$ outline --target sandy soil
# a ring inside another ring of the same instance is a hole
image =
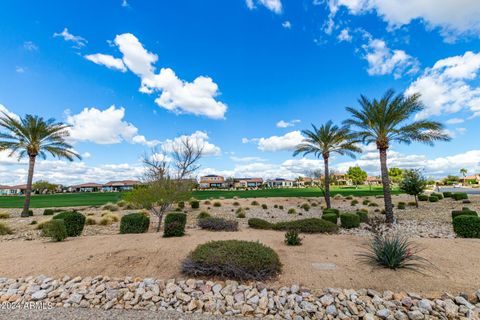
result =
[[[59,277],[67,274],[71,276],[85,276],[106,275],[116,277],[130,276],[151,277],[164,279],[180,277],[180,262],[196,245],[210,240],[229,239],[238,239],[259,241],[271,247],[277,251],[284,266],[282,275],[271,284],[277,285],[289,285],[296,283],[307,286],[314,290],[329,287],[358,288],[371,288],[379,290],[410,291],[427,294],[433,294],[448,291],[453,293],[478,290],[480,279],[478,264],[480,260],[480,239],[416,239],[415,242],[425,248],[421,254],[435,265],[424,274],[406,270],[396,271],[375,268],[359,263],[355,255],[363,250],[365,238],[348,235],[306,235],[302,247],[289,247],[283,244],[284,232],[245,229],[238,232],[211,232],[199,230],[189,230],[187,235],[181,238],[162,238],[160,234],[152,233],[133,235],[105,235],[71,238],[64,242],[54,243],[45,240],[0,242],[0,276],[17,277],[42,274]],[[324,263],[334,264],[335,268],[331,270],[322,269],[317,266]]]

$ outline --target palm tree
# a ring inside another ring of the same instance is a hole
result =
[[[466,180],[465,180],[467,172],[468,172],[466,168],[462,168],[460,169],[460,173],[463,177],[463,185],[465,185]]]
[[[330,197],[330,184],[329,161],[330,155],[334,153],[341,155],[347,155],[354,158],[356,152],[361,152],[361,150],[356,144],[358,141],[347,127],[338,127],[337,125],[333,125],[332,121],[328,121],[327,123],[318,128],[312,124],[313,130],[303,130],[302,133],[306,137],[296,148],[293,154],[295,156],[299,154],[307,155],[308,154],[313,154],[317,157],[322,157],[324,161],[325,190],[324,195],[327,207],[327,208],[331,208]]]
[[[17,155],[19,160],[28,155],[29,162],[27,183],[25,195],[25,201],[21,217],[28,216],[28,212],[30,205],[30,199],[32,187],[32,183],[36,157],[39,156],[45,160],[47,152],[54,157],[67,159],[72,162],[75,158],[82,159],[76,152],[72,150],[72,146],[65,141],[65,138],[69,136],[68,125],[61,123],[56,123],[54,119],[45,120],[40,116],[27,115],[23,118],[18,119],[4,113],[0,118],[0,127],[6,128],[6,132],[0,132],[0,151],[8,150],[12,151],[9,156]]]
[[[380,100],[375,99],[371,100],[362,95],[358,101],[361,107],[359,110],[348,106],[346,109],[351,115],[350,119],[344,121],[345,125],[353,126],[357,128],[356,136],[366,144],[375,143],[379,151],[386,217],[386,223],[394,223],[394,219],[387,165],[387,152],[392,142],[409,144],[413,142],[420,142],[432,146],[434,141],[447,141],[451,139],[443,130],[443,125],[438,122],[422,120],[407,122],[411,116],[423,110],[424,106],[420,101],[420,94],[416,94],[406,97],[400,94],[395,96],[394,90],[388,90]]]

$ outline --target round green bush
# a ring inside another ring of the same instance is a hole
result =
[[[355,199],[351,201],[351,206],[354,206],[358,204],[359,202],[359,201]]]
[[[362,201],[363,206],[364,205],[368,205],[370,202],[370,200],[366,199]]]
[[[186,214],[182,213],[178,213],[174,212],[176,213],[170,213],[166,215],[165,220],[164,228],[164,232],[163,236],[166,237],[180,237],[184,235],[185,233],[185,227],[187,219],[187,218]]]
[[[458,216],[465,215],[474,216],[478,216],[476,211],[470,210],[470,209],[465,207],[461,210],[455,210],[451,212],[452,220],[456,218]]]
[[[368,217],[368,210],[360,209],[362,210],[358,210],[356,213],[358,216],[360,220],[360,222],[364,222],[362,223],[368,222],[369,218]]]
[[[65,220],[61,219],[53,219],[51,220],[46,222],[43,226],[42,231],[42,235],[48,237],[52,238],[53,241],[58,241],[56,242],[63,241],[68,235],[67,228],[65,222]]]
[[[272,229],[273,225],[269,222],[265,220],[258,218],[252,218],[248,220],[248,224],[250,228],[257,229],[263,229],[265,230]]]
[[[452,192],[444,192],[442,193],[444,198],[451,198],[452,196]]]
[[[338,209],[332,208],[327,208],[323,210],[323,214],[332,213],[336,214],[337,216],[338,217],[340,213]]]
[[[296,214],[296,210],[294,208],[290,208],[287,212],[289,214]]]
[[[48,215],[46,216],[50,215],[54,215],[54,210],[52,209],[45,209],[43,213],[43,215]]]
[[[406,204],[403,202],[399,202],[397,206],[397,208],[401,210],[405,210],[406,208]]]
[[[442,193],[436,193],[434,192],[429,195],[431,196],[435,196],[440,200],[442,200],[444,198]]]
[[[264,208],[264,210],[268,209],[268,206],[266,204],[262,204],[261,206],[263,210]]]
[[[357,214],[349,213],[344,213],[340,215],[340,219],[341,225],[343,228],[348,229],[355,228],[360,226],[360,218]]]
[[[200,202],[197,200],[192,200],[191,202],[190,200],[190,205],[192,209],[198,209],[200,206]]]
[[[182,272],[188,276],[199,277],[217,277],[225,279],[248,280],[253,280],[260,281],[269,279],[278,275],[281,271],[281,264],[278,256],[276,252],[270,248],[258,242],[254,242],[234,240],[228,240],[224,241],[213,241],[197,246],[182,263]]]
[[[74,211],[66,211],[58,214],[53,217],[53,219],[59,219],[64,220],[65,225],[67,232],[68,237],[75,237],[81,235],[85,225],[86,217],[82,214],[78,212]]]
[[[13,231],[7,224],[3,223],[0,222],[0,235],[4,235],[13,234]]]
[[[336,214],[334,213],[327,213],[322,215],[322,219],[323,219],[332,223],[337,224],[338,218]]]
[[[302,241],[297,230],[290,230],[286,232],[285,237],[285,244],[289,246],[297,246],[301,245],[301,241]]]
[[[238,223],[237,221],[222,219],[224,218],[212,217],[208,217],[210,218],[206,218],[198,220],[198,226],[202,229],[213,231],[238,231]]]
[[[280,222],[273,224],[273,229],[278,230],[285,231],[293,229],[303,233],[336,233],[338,230],[338,226],[331,222],[323,219],[313,218],[309,218],[305,219],[297,220],[290,221]]]
[[[419,194],[418,196],[418,200],[421,201],[428,201],[429,199],[428,195],[423,194]]]
[[[428,199],[429,202],[438,202],[439,200],[440,199],[436,196],[430,196]]]
[[[310,206],[308,203],[305,203],[301,205],[301,208],[305,211],[309,211],[311,207]]]
[[[221,202],[217,202],[219,201],[213,203],[214,208],[215,207],[221,207]]]
[[[207,218],[212,216],[208,213],[209,212],[204,211],[200,212],[197,216],[197,219],[202,219]]]
[[[150,224],[150,218],[145,215],[141,213],[133,213],[125,215],[121,218],[120,225],[120,234],[135,233],[143,233],[147,232]]]
[[[185,205],[185,202],[183,201],[179,201],[178,204],[178,208],[183,209],[184,209]]]
[[[453,218],[453,227],[455,232],[459,237],[466,238],[480,238],[480,217],[472,215],[461,215]]]
[[[468,194],[463,192],[455,192],[457,193],[452,193],[452,198],[457,201],[460,200],[468,199]]]

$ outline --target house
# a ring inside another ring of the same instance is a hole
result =
[[[337,185],[352,185],[352,181],[348,178],[347,174],[341,173],[335,173],[331,175],[331,183]]]
[[[141,182],[137,180],[122,180],[120,181],[111,181],[107,183],[102,185],[102,191],[109,192],[116,192],[127,191],[132,190],[134,186],[141,184]]]
[[[296,179],[294,183],[295,186],[300,187],[312,186],[313,184],[313,179],[308,177],[300,177]]]
[[[24,183],[23,185],[9,186],[0,186],[0,195],[21,195],[25,194],[26,190],[26,186]]]
[[[213,175],[208,175],[200,177],[199,185],[201,189],[219,188],[223,188],[224,187],[225,179],[223,176]]]
[[[378,185],[382,184],[382,181],[380,177],[374,176],[368,176],[366,180],[366,184],[371,185]]]
[[[286,188],[293,187],[294,183],[294,181],[281,178],[277,178],[273,179],[270,179],[266,182],[268,187],[273,188]]]
[[[257,188],[261,187],[263,183],[263,179],[261,178],[235,178],[234,181],[234,188]]]
[[[474,174],[476,175],[472,175],[463,177],[460,178],[460,182],[462,182],[464,184],[479,184],[480,182],[480,174]]]
[[[94,183],[90,182],[92,183],[87,183],[71,186],[69,189],[70,192],[97,192],[101,190],[102,190],[103,186],[102,184]]]

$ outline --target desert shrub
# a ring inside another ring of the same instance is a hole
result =
[[[440,200],[442,200],[444,198],[442,193],[434,193],[434,192],[429,195],[431,196],[435,196]]]
[[[35,220],[32,220],[30,223],[30,225],[36,225],[39,223]]]
[[[318,205],[318,203],[316,202],[312,202],[311,205],[313,207],[317,207]]]
[[[86,220],[86,225],[96,225],[97,223],[96,219],[92,217],[87,217]]]
[[[468,199],[468,194],[463,192],[454,192],[456,193],[452,193],[452,198],[457,201],[460,200]]]
[[[113,221],[111,222],[116,222],[120,221],[120,218],[118,214],[114,214],[109,212],[105,214],[102,214],[102,217],[105,217],[111,220]]]
[[[341,225],[343,228],[348,229],[359,227],[360,223],[360,219],[359,215],[351,213],[344,213],[340,215],[340,219]]]
[[[194,209],[198,209],[200,206],[200,202],[197,200],[191,200],[190,203],[191,208]]]
[[[368,205],[370,202],[370,200],[366,199],[365,198],[362,202],[363,205]]]
[[[236,211],[236,217],[239,218],[244,218],[246,217],[245,210],[242,208],[238,208]]]
[[[221,207],[221,203],[217,201],[218,202],[214,202],[213,205],[215,207]]]
[[[463,201],[462,199],[462,203],[467,204],[471,203],[472,202],[468,199],[464,199]]]
[[[262,204],[261,206],[263,210],[264,208],[264,210],[268,209],[268,206],[266,204]]]
[[[48,237],[52,238],[53,241],[58,241],[56,242],[63,241],[68,235],[68,229],[66,225],[65,220],[61,219],[54,219],[47,221],[44,225],[42,229],[42,235]]]
[[[416,202],[412,201],[414,202],[408,202],[408,206],[416,206]]]
[[[406,209],[406,206],[405,202],[399,202],[397,206],[398,209],[402,210]]]
[[[427,260],[417,255],[419,251],[415,245],[405,236],[395,233],[393,234],[378,234],[372,239],[366,252],[358,254],[360,260],[366,263],[387,268],[394,269],[404,268],[415,269],[425,266],[428,262]]]
[[[339,200],[343,199],[343,196],[341,194],[337,194],[333,197],[335,200]]]
[[[305,211],[309,211],[310,209],[310,205],[307,203],[305,203],[301,205],[301,208]]]
[[[113,224],[114,221],[109,217],[105,215],[105,216],[102,217],[99,222],[100,225],[105,226]]]
[[[213,231],[238,231],[238,223],[237,221],[222,219],[224,218],[212,217],[208,217],[210,218],[206,218],[198,220],[198,226],[202,229]]]
[[[123,208],[127,206],[128,202],[124,200],[121,200],[117,201],[116,205],[119,207]]]
[[[336,214],[332,213],[322,214],[322,219],[323,219],[332,223],[337,224],[337,222],[338,218]]]
[[[142,233],[147,232],[150,224],[150,218],[142,213],[133,213],[125,215],[121,218],[120,225],[120,234],[135,233]]]
[[[279,205],[279,207],[277,207],[281,210],[284,210],[284,206],[283,205]]]
[[[297,230],[290,230],[286,232],[285,237],[285,244],[289,245],[290,246],[297,246],[301,245],[301,241],[302,241]]]
[[[0,223],[0,235],[4,235],[13,234],[13,230],[6,224],[4,223]]]
[[[208,212],[204,211],[200,212],[197,216],[197,219],[202,219],[211,217],[211,216]]]
[[[464,215],[473,216],[477,216],[477,212],[465,207],[461,209],[463,210],[455,210],[451,212],[452,220],[453,220],[458,216]]]
[[[7,212],[0,212],[0,219],[6,219],[10,218],[10,214]]]
[[[347,200],[352,200],[353,198],[353,196],[351,195],[349,195],[344,198]]]
[[[338,209],[332,208],[327,209],[329,208],[323,210],[323,214],[333,213],[337,215],[337,217],[338,217],[340,213]]]
[[[52,209],[45,209],[43,213],[43,215],[47,215],[46,216],[50,215],[54,215],[54,210]]]
[[[358,204],[359,202],[359,201],[355,199],[351,201],[351,206],[354,206]]]
[[[248,220],[248,224],[250,228],[257,229],[262,229],[266,230],[271,229],[273,228],[273,224],[265,220],[257,218],[252,218]]]
[[[64,220],[65,225],[68,237],[73,237],[80,236],[84,228],[85,223],[86,219],[84,215],[78,212],[74,211],[66,211],[58,214],[53,217],[53,219],[59,219]]]
[[[294,208],[290,208],[287,213],[290,214],[296,214],[296,210]]]
[[[34,214],[33,215],[33,210],[29,209],[31,210],[28,210],[28,216],[33,216]]]
[[[431,202],[438,202],[439,200],[440,199],[436,196],[429,196],[428,201]]]
[[[278,205],[276,204],[272,207],[277,208],[278,208]]]
[[[280,222],[273,224],[273,229],[278,230],[285,231],[294,229],[300,232],[305,233],[336,233],[338,230],[338,226],[335,224],[325,220],[316,218],[308,218],[306,219],[290,221]]]
[[[360,209],[362,210],[358,210],[356,213],[358,216],[360,220],[360,222],[364,222],[362,223],[368,222],[369,218],[368,217],[368,210],[364,209]]]
[[[105,204],[102,208],[103,210],[114,211],[118,211],[119,209],[118,205],[112,203],[109,203]]]
[[[36,229],[41,230],[42,230],[45,224],[51,220],[45,220],[47,221],[43,221],[37,224]]]
[[[421,201],[428,201],[429,199],[428,195],[423,194],[419,194],[418,196],[418,200]]]
[[[213,241],[197,246],[182,263],[182,272],[188,276],[199,277],[217,277],[226,279],[249,280],[253,280],[260,281],[269,279],[279,274],[281,270],[281,264],[278,256],[276,252],[270,248],[258,242],[243,241],[237,240],[228,240],[224,241]]]
[[[236,201],[231,204],[234,206],[240,206],[240,203],[237,201]]]
[[[452,196],[452,192],[442,192],[444,198],[451,198]]]
[[[480,238],[480,217],[473,215],[462,215],[456,216],[453,220],[453,227],[455,232],[459,237],[466,238]]]
[[[186,214],[182,213],[170,213],[165,216],[164,232],[163,236],[166,237],[179,237],[184,235],[185,233],[185,227],[187,219],[187,218]]]
[[[254,206],[258,206],[259,205],[258,201],[255,200],[251,202],[251,205]]]
[[[378,204],[374,202],[371,202],[367,205],[370,207],[378,207],[379,205]]]
[[[126,210],[139,209],[141,208],[141,206],[137,206],[130,202],[127,202],[123,208]]]
[[[183,209],[185,208],[185,202],[183,201],[179,201],[177,204],[178,208]]]
[[[204,202],[205,205],[209,205],[212,203],[208,200],[207,200],[205,201]]]

